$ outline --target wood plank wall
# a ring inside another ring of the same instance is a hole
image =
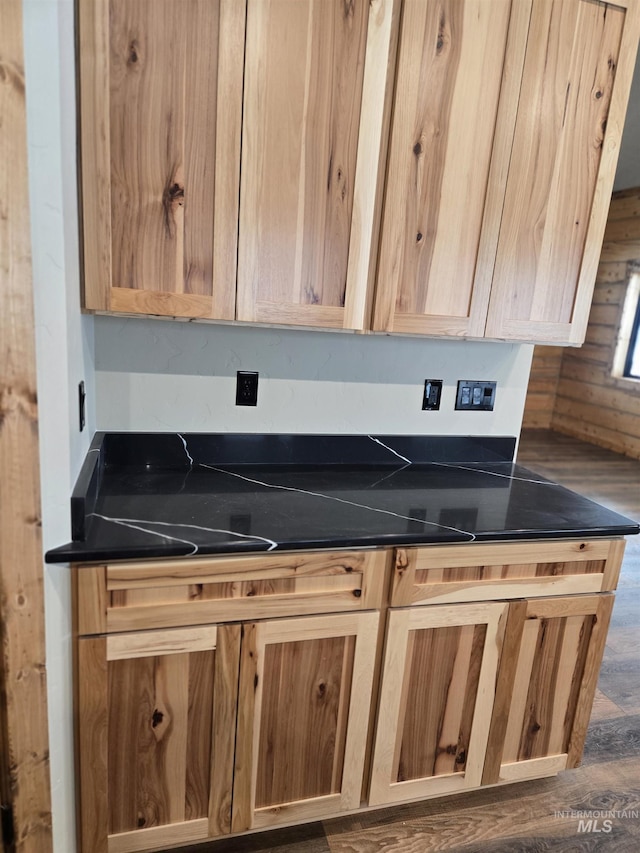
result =
[[[0,498],[0,677],[4,682],[0,697],[3,703],[0,772],[9,770],[1,788],[13,810],[15,833],[14,853],[48,853],[52,850],[45,655],[42,552],[34,326],[28,192],[25,85],[23,61],[22,0],[3,0],[0,16]]]
[[[581,348],[536,347],[522,426],[548,428],[636,458],[640,458],[640,384],[614,377],[611,373],[621,314],[630,273],[640,270],[640,187],[615,193],[612,199],[585,342]]]

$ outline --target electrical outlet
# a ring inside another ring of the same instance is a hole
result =
[[[81,381],[78,386],[78,403],[79,425],[79,431],[82,432],[85,426],[86,418],[86,400],[85,385],[84,381]]]
[[[237,371],[236,401],[236,405],[241,406],[257,406],[258,381],[259,372],[241,371]]]
[[[494,407],[497,383],[493,381],[467,380],[458,380],[455,408],[456,410],[481,411],[493,411]]]
[[[425,383],[422,404],[422,410],[426,410],[430,411],[435,410],[439,410],[440,406],[443,382],[442,380],[434,380],[426,379]]]

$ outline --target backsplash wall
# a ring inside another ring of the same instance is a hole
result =
[[[529,345],[462,341],[445,341],[407,337],[176,322],[165,320],[95,317],[96,399],[96,426],[98,430],[284,432],[519,435],[533,348]],[[496,406],[493,412],[454,412],[457,379],[497,380]],[[260,375],[257,408],[235,406],[236,370],[258,371]],[[422,393],[425,379],[444,379],[441,410],[433,412],[421,410]]]

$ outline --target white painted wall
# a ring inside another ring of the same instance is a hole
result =
[[[533,346],[500,343],[430,340],[407,337],[173,322],[160,320],[95,317],[97,424],[98,430],[377,433],[398,434],[519,435]],[[457,379],[496,380],[498,385],[494,412],[455,412],[454,407]],[[235,406],[236,370],[254,370],[260,373],[257,408]],[[441,410],[432,413],[421,409],[423,387],[426,378],[445,380]]]
[[[73,0],[23,0],[29,173],[39,417],[43,537],[44,551],[70,539],[69,496],[95,426],[92,402],[95,398],[93,362],[93,318],[80,316],[79,305],[78,214],[76,178]],[[54,850],[58,853],[74,853],[75,844],[71,642],[70,574],[67,566],[45,566],[45,620]],[[82,434],[78,430],[77,384],[84,378],[89,401],[87,426]]]

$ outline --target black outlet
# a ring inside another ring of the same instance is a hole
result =
[[[258,381],[259,376],[258,372],[242,371],[237,371],[236,401],[236,405],[243,406],[257,406]]]
[[[443,381],[427,379],[425,382],[422,406],[422,410],[426,410],[431,411],[440,409]]]
[[[85,426],[86,418],[86,400],[85,385],[84,381],[80,381],[78,388],[78,401],[79,423],[79,431],[82,432]]]
[[[496,391],[496,382],[492,381],[468,380],[458,380],[455,408],[457,410],[492,411],[494,407]]]

